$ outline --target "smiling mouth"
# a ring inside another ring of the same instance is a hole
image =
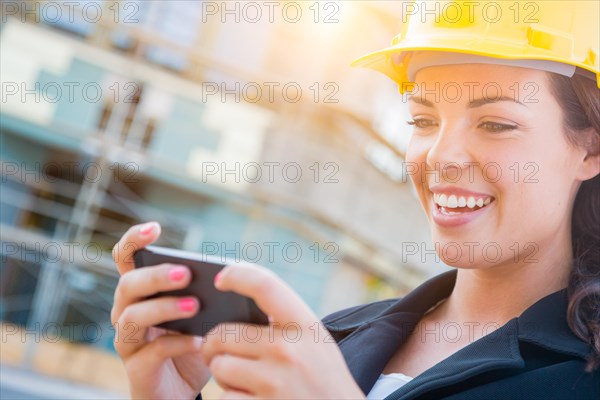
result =
[[[439,194],[434,193],[433,197],[434,203],[442,215],[455,215],[468,213],[477,211],[491,204],[495,199],[491,196],[462,196]]]

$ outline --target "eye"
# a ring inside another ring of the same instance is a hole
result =
[[[493,133],[501,132],[506,131],[513,130],[518,128],[518,126],[494,122],[491,122],[487,121],[489,122],[484,122],[479,125],[478,127],[486,130]]]
[[[435,121],[431,120],[432,119],[421,118],[417,118],[406,122],[409,126],[410,125],[417,127],[415,128],[424,129],[433,126],[435,126]]]

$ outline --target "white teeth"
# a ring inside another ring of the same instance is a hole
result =
[[[434,202],[439,206],[449,209],[457,208],[466,206],[472,209],[477,206],[481,208],[491,203],[492,199],[491,197],[479,198],[477,199],[473,196],[466,197],[462,196],[442,194],[435,194],[434,192],[433,198]]]
[[[447,202],[447,207],[450,208],[456,208],[458,205],[457,197],[454,195],[450,195]]]
[[[442,214],[449,215],[457,215],[462,213],[460,212],[455,212],[451,211],[444,207],[443,207],[440,209]]]
[[[443,194],[439,196],[438,203],[441,207],[446,207],[447,205],[447,195],[445,194]]]

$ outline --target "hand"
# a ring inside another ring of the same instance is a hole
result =
[[[366,398],[351,375],[339,349],[317,317],[294,291],[270,270],[254,265],[235,265],[225,267],[217,277],[215,285],[219,290],[236,292],[252,298],[256,303],[270,318],[270,326],[228,323],[219,325],[207,334],[202,353],[217,383],[224,389],[223,398],[252,399],[361,399]]]
[[[114,345],[125,366],[129,382],[132,399],[194,399],[204,386],[210,377],[210,372],[201,355],[202,338],[169,331],[152,326],[166,321],[192,317],[199,309],[198,299],[191,297],[184,298],[166,297],[144,300],[148,296],[159,292],[184,288],[190,283],[191,273],[187,267],[169,264],[164,264],[138,269],[134,269],[133,256],[135,251],[154,242],[160,236],[160,224],[152,222],[147,224],[134,226],[127,231],[113,249],[113,256],[121,276],[115,292],[114,303],[111,313],[111,320],[115,328],[115,340]]]

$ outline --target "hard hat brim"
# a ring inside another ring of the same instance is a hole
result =
[[[464,46],[457,46],[457,41],[455,36],[445,44],[443,38],[437,38],[436,45],[432,46],[430,37],[426,39],[427,43],[405,42],[367,54],[353,61],[350,65],[354,67],[366,67],[381,72],[396,82],[399,86],[401,94],[405,92],[412,82],[408,81],[407,68],[410,59],[405,57],[411,52],[418,51],[428,51],[462,53],[509,60],[517,60],[521,59],[550,61],[569,64],[592,72],[596,77],[596,81],[600,89],[600,71],[583,62],[575,62],[544,52],[540,49],[532,50],[528,45],[518,46],[500,42],[491,43],[483,40],[475,40],[471,37],[465,37]],[[404,59],[404,63],[397,64],[395,59],[395,58]],[[494,48],[493,52],[488,50]]]

